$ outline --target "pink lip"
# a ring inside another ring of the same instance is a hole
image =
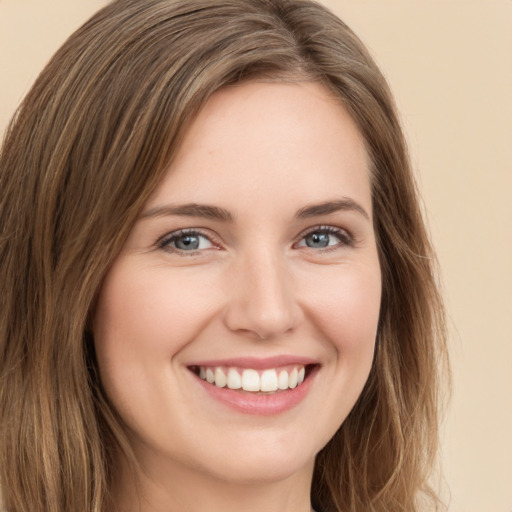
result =
[[[305,357],[285,355],[280,355],[276,356],[264,358],[250,357],[231,358],[214,360],[207,360],[194,362],[188,366],[216,367],[217,366],[230,367],[249,368],[259,370],[270,368],[275,368],[288,365],[307,365],[318,364],[318,361]]]
[[[247,414],[266,416],[276,415],[284,412],[299,404],[306,396],[310,389],[319,368],[317,364],[309,373],[303,383],[299,385],[295,388],[270,394],[258,394],[236,390],[232,390],[226,387],[220,388],[201,379],[197,376],[193,375],[196,381],[209,396],[236,411]],[[273,367],[286,365],[280,362],[277,364],[273,361],[274,366],[269,366],[267,359],[265,365],[257,368],[254,366],[247,366],[245,357],[244,360],[236,359],[219,361],[197,364],[197,366],[232,366],[247,367],[256,369]],[[309,363],[299,362],[295,359],[290,363],[290,359],[286,359],[286,364],[311,364]],[[254,363],[253,359],[250,364]]]

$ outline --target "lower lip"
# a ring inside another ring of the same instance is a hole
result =
[[[196,376],[196,380],[211,397],[237,411],[243,413],[256,415],[269,416],[279,414],[288,410],[299,404],[306,396],[310,388],[318,369],[314,367],[303,382],[295,388],[277,392],[272,394],[258,394],[228,389],[230,388],[220,388],[203,380]]]

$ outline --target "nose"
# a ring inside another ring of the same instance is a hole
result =
[[[303,312],[297,300],[294,281],[289,267],[286,263],[285,258],[274,255],[267,251],[261,251],[261,253],[252,255],[239,262],[231,269],[228,286],[229,290],[228,295],[229,299],[225,312],[224,320],[230,330],[244,333],[259,339],[266,339],[275,338],[294,331],[300,323],[303,317]]]

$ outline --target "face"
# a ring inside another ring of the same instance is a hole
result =
[[[104,281],[94,320],[95,344],[102,382],[109,397],[125,423],[137,457],[149,473],[163,470],[184,474],[206,475],[226,481],[276,480],[311,473],[315,456],[346,418],[362,390],[372,365],[381,293],[381,276],[372,221],[369,165],[362,138],[344,107],[318,84],[247,83],[216,92],[193,122],[164,181],[151,197]]]

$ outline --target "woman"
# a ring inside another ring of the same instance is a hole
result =
[[[403,137],[385,80],[359,40],[342,22],[316,3],[298,0],[119,0],[108,5],[70,37],[41,74],[10,125],[2,150],[1,195],[1,361],[2,489],[6,511],[76,511],[217,510],[418,511],[427,497],[435,507],[438,502],[427,481],[437,447],[438,367],[445,357],[443,312],[433,273],[433,257],[422,219]]]

